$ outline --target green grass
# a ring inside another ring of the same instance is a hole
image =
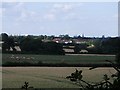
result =
[[[57,63],[61,63],[74,64],[80,64],[78,63],[83,64],[93,64],[108,63],[104,61],[107,60],[115,61],[113,60],[115,60],[115,56],[113,55],[34,55],[18,54],[2,54],[2,62],[3,64],[7,62],[25,62],[36,63],[40,62],[45,63],[53,63],[53,64]]]

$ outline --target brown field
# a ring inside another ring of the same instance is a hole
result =
[[[115,73],[115,70],[112,68],[97,68],[93,70],[89,70],[89,68],[88,67],[4,67],[3,66],[2,71],[3,88],[19,88],[23,85],[25,81],[27,81],[31,84],[29,85],[32,86],[35,88],[78,88],[78,86],[76,86],[76,85],[65,78],[66,76],[71,74],[71,73],[75,71],[75,68],[77,68],[79,70],[83,70],[83,79],[87,81],[94,82],[98,82],[102,80],[104,74],[108,74],[109,76],[113,73]]]

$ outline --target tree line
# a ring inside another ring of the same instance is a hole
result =
[[[12,53],[13,52],[17,53],[17,51],[15,47],[15,46],[19,46],[21,50],[20,53],[28,53],[33,54],[31,53],[38,54],[57,54],[64,55],[64,53],[62,45],[54,42],[44,42],[39,38],[34,38],[31,36],[21,36],[19,37],[9,36],[5,33],[3,33],[1,34],[3,43],[2,44],[2,51],[3,53],[7,52],[11,52],[10,49],[12,49]]]
[[[2,40],[2,49],[3,53],[6,52],[11,52],[10,50],[12,49],[13,50],[11,51],[16,53],[17,51],[15,47],[15,46],[19,46],[21,50],[20,52],[23,53],[27,53],[44,54],[57,54],[64,55],[65,53],[63,46],[65,46],[65,45],[69,47],[71,45],[75,46],[74,47],[74,53],[80,53],[80,50],[84,49],[88,51],[88,53],[101,54],[116,54],[120,51],[118,49],[120,46],[118,44],[120,41],[120,37],[110,37],[104,38],[106,37],[97,38],[83,37],[77,36],[79,37],[71,37],[68,35],[61,35],[58,37],[62,40],[69,40],[73,41],[75,39],[79,40],[80,39],[87,40],[87,42],[78,44],[79,43],[74,42],[70,43],[57,43],[53,41],[52,40],[56,37],[52,35],[53,36],[48,36],[44,35],[43,37],[43,35],[37,36],[27,35],[29,36],[10,36],[5,33],[3,33],[1,34]],[[93,45],[95,47],[90,47]]]

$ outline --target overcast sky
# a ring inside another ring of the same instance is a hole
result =
[[[118,34],[118,3],[116,2],[86,2],[82,3],[74,2],[69,3],[61,2],[62,3],[54,2],[17,2],[19,3],[14,2],[11,2],[7,3],[3,3],[0,9],[3,12],[0,12],[0,18],[2,15],[2,32],[5,32],[9,34],[22,35],[32,34],[33,35],[42,35],[40,34],[47,35],[53,35],[68,34],[72,36],[85,34],[83,35],[88,36],[103,36],[101,35],[110,36],[117,36]]]

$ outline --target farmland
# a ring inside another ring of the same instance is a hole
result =
[[[29,85],[32,86],[36,88],[77,88],[79,87],[65,78],[65,77],[75,71],[75,68],[77,68],[79,70],[83,70],[83,79],[87,81],[94,82],[98,82],[102,80],[104,74],[108,74],[110,77],[111,73],[115,73],[115,70],[111,68],[98,68],[93,70],[89,70],[87,67],[3,67],[2,71],[3,77],[2,76],[3,80],[3,88],[19,88],[23,85],[25,81],[27,81],[31,84]]]
[[[64,64],[62,63],[69,64],[106,64],[108,63],[104,60],[109,60],[114,61],[115,59],[115,55],[105,55],[89,54],[84,54],[76,55],[78,54],[74,55],[68,55],[70,54],[66,55],[40,55],[24,54],[3,54],[2,57],[2,63],[3,65],[7,63],[8,62],[14,62],[18,63],[27,62],[33,64],[41,63],[50,64]]]
[[[89,70],[89,68],[87,67],[49,67],[22,67],[16,66],[18,67],[3,67],[2,70],[2,84],[3,88],[21,88],[25,81],[28,81],[31,87],[32,86],[35,88],[76,88],[80,87],[65,78],[67,77],[66,76],[71,74],[71,73],[75,71],[76,68],[79,70],[83,70],[83,79],[89,82],[98,82],[102,80],[104,74],[108,74],[110,77],[111,73],[115,73],[115,70],[110,67],[109,68],[107,67],[98,68],[93,70]],[[41,55],[23,54],[2,54],[2,63],[4,64],[7,62],[18,62],[16,63],[27,62],[32,63],[34,64],[39,62],[46,63],[55,64],[59,63],[78,64],[101,64],[108,63],[104,60],[109,60],[114,61],[115,59],[115,55],[108,55],[90,54],[74,54],[68,55],[70,54],[64,55]]]

